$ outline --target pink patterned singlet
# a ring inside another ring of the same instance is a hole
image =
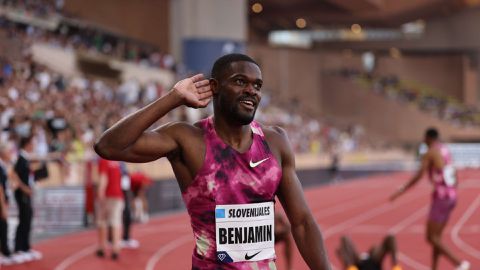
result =
[[[273,202],[282,174],[282,169],[269,148],[260,125],[255,122],[250,123],[253,141],[249,149],[242,154],[223,142],[216,133],[213,123],[213,116],[200,121],[200,126],[204,131],[204,138],[206,146],[206,151],[204,163],[192,182],[182,194],[186,206],[189,214],[196,244],[192,255],[192,269],[198,270],[229,269],[249,270],[254,269],[276,269],[274,253],[269,259],[224,263],[219,258],[223,259],[217,251],[216,236],[216,206],[221,205],[240,205]],[[250,214],[262,214],[264,213],[248,209]],[[257,253],[252,253],[244,256],[253,258]]]
[[[432,166],[429,169],[429,178],[433,186],[432,202],[429,216],[429,220],[439,223],[444,223],[448,221],[449,216],[456,204],[457,199],[456,182],[457,181],[454,166],[453,168],[452,159],[449,150],[445,145],[436,142],[432,147],[437,148],[440,152],[444,162],[443,168],[439,169]]]

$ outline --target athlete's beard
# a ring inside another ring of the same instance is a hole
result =
[[[219,106],[222,114],[226,115],[231,122],[241,125],[249,125],[253,120],[255,116],[256,110],[258,108],[255,108],[252,114],[241,112],[239,105],[237,101],[232,105],[226,103],[228,102],[222,102],[222,97],[219,97],[219,100],[216,100],[220,103]]]
[[[229,113],[230,115],[236,123],[243,125],[249,125],[253,120],[255,116],[256,111],[256,107],[252,114],[244,113],[243,113],[239,110],[238,105],[236,106],[232,106],[229,108],[228,108],[230,112]]]

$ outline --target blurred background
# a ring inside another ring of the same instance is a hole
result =
[[[34,135],[36,156],[45,157],[54,154],[56,158],[44,162],[35,183],[34,200],[33,243],[43,254],[43,260],[12,266],[3,266],[7,269],[79,269],[188,269],[194,238],[173,238],[168,226],[148,237],[149,225],[162,224],[178,217],[188,236],[189,229],[180,192],[168,162],[164,159],[145,164],[127,164],[129,172],[140,172],[150,179],[146,189],[144,212],[135,217],[133,237],[140,241],[140,247],[117,263],[93,261],[95,187],[98,180],[95,154],[91,146],[102,132],[122,117],[166,94],[176,81],[199,72],[207,76],[215,59],[224,54],[236,52],[248,54],[260,64],[263,74],[262,102],[257,112],[256,120],[267,125],[279,125],[286,129],[296,154],[298,174],[323,231],[331,260],[340,269],[335,253],[339,237],[347,233],[365,250],[394,228],[401,252],[400,261],[405,269],[429,269],[430,250],[424,240],[423,229],[430,188],[425,180],[419,189],[425,198],[401,209],[388,202],[388,196],[417,169],[424,129],[435,126],[452,151],[456,164],[466,172],[465,193],[445,236],[457,253],[473,262],[473,269],[480,269],[480,209],[479,205],[480,117],[480,1],[475,0],[171,0],[0,0],[0,141],[15,155],[19,138]],[[171,121],[194,122],[212,113],[212,107],[201,110],[179,108],[157,122],[155,126]],[[16,206],[12,200],[9,210],[9,240],[13,239],[18,220]],[[294,269],[307,269],[296,251]],[[63,253],[55,249],[61,243],[73,246]],[[367,212],[378,207],[386,207],[383,215]],[[440,269],[454,269],[445,260]],[[279,269],[283,269],[283,259],[279,258]],[[331,214],[322,216],[322,209]]]

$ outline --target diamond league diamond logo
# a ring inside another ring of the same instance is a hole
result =
[[[226,255],[227,254],[222,253],[220,254],[218,254],[218,258],[222,261],[225,259]]]

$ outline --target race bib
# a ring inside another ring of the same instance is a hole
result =
[[[446,165],[443,169],[443,177],[446,185],[450,187],[454,186],[456,183],[456,172],[455,168],[451,165]]]
[[[216,230],[217,260],[225,263],[249,261],[256,261],[275,258],[275,253],[274,246],[275,242],[274,235],[274,206],[273,202],[266,202],[264,203],[230,205],[217,205],[215,210]]]

